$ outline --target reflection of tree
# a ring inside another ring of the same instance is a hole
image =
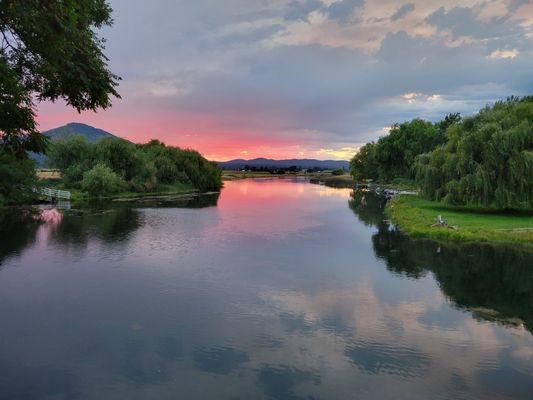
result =
[[[379,226],[383,221],[383,212],[386,202],[385,197],[379,195],[372,191],[360,190],[353,190],[348,201],[349,206],[362,223],[368,226]]]
[[[68,211],[57,221],[53,223],[54,227],[48,233],[50,239],[60,246],[84,249],[91,238],[96,238],[108,244],[125,243],[131,235],[141,226],[140,213],[137,208],[161,207],[198,208],[216,206],[220,193],[177,197],[157,198],[141,202],[129,202],[125,204],[116,204],[108,202],[91,202],[86,204],[81,208]],[[36,208],[26,209],[6,209],[0,213],[0,266],[6,257],[18,253],[34,242],[37,230],[43,220],[42,216],[43,210]]]
[[[107,243],[117,242],[121,242],[128,238],[132,232],[136,231],[140,226],[139,211],[127,207],[119,207],[121,208],[103,209],[86,209],[69,212],[55,230],[51,233],[51,237],[54,241],[63,246],[71,246],[84,248],[91,237],[96,237]]]
[[[417,279],[430,272],[434,275],[441,289],[457,306],[471,310],[478,317],[497,320],[507,323],[513,323],[513,318],[520,318],[529,330],[533,330],[533,254],[509,248],[480,245],[443,245],[430,241],[410,239],[397,230],[383,222],[384,218],[380,205],[372,204],[369,196],[365,207],[359,202],[357,207],[349,206],[363,222],[368,221],[379,229],[372,239],[376,255],[385,261],[388,269],[394,273]]]
[[[6,258],[12,255],[17,254],[35,241],[36,232],[40,224],[38,220],[38,210],[34,209],[5,209],[0,212],[0,267]]]

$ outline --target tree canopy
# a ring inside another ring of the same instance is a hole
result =
[[[50,145],[49,162],[50,166],[60,169],[65,183],[69,187],[80,188],[87,191],[91,188],[106,188],[102,191],[94,190],[103,194],[127,189],[136,192],[148,192],[156,190],[163,185],[188,184],[201,191],[218,190],[221,186],[221,170],[213,163],[207,160],[194,150],[186,150],[175,147],[168,146],[154,139],[146,144],[136,145],[121,139],[105,138],[96,143],[88,143],[83,136],[75,136],[70,138],[56,141]]]
[[[46,1],[34,0],[1,0],[0,5],[0,31],[2,36],[0,51],[0,144],[3,150],[21,158],[25,157],[27,151],[44,152],[47,140],[36,130],[35,113],[33,99],[54,101],[63,98],[68,105],[79,111],[106,108],[111,105],[111,96],[119,97],[116,88],[120,78],[108,70],[107,59],[103,52],[105,42],[96,34],[99,28],[112,24],[111,9],[105,0],[50,0]]]
[[[477,114],[449,127],[446,132],[447,142],[429,153],[418,157],[414,167],[417,180],[421,187],[424,196],[429,199],[460,205],[478,205],[503,209],[533,209],[533,96],[520,99],[513,97],[486,107]]]
[[[395,179],[410,179],[414,178],[412,167],[417,156],[433,149],[440,144],[444,143],[446,139],[445,134],[447,127],[459,120],[459,114],[450,114],[442,121],[436,124],[418,118],[399,124],[394,124],[391,128],[388,135],[382,137],[376,142],[371,142],[364,145],[351,161],[351,172],[356,180],[369,179],[389,182]]]

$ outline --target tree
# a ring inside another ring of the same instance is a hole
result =
[[[356,180],[370,179],[388,182],[398,179],[414,179],[412,168],[416,157],[421,154],[432,150],[446,141],[445,131],[450,126],[456,123],[460,118],[460,114],[448,114],[444,120],[436,124],[418,118],[399,124],[394,124],[391,128],[388,135],[381,137],[376,143],[372,142],[365,144],[350,162],[350,172]]]
[[[445,137],[435,124],[418,118],[407,122],[393,125],[388,135],[379,139],[374,149],[374,158],[378,165],[379,178],[383,181],[391,181],[396,178],[402,178],[409,179],[413,178],[412,167],[416,156],[434,149],[438,145],[445,142]]]
[[[35,199],[36,195],[35,188],[37,185],[37,178],[35,172],[34,166],[32,161],[26,158],[20,159],[11,154],[6,152],[0,148],[0,206],[6,204],[16,204],[25,203]]]
[[[107,64],[108,59],[103,53],[105,41],[97,36],[97,29],[112,24],[111,9],[105,0],[1,0],[0,5],[0,31],[2,36],[0,51],[0,144],[4,151],[11,153],[20,158],[26,157],[26,151],[45,152],[46,140],[36,129],[33,97],[40,101],[64,99],[68,105],[79,111],[90,109],[107,108],[111,105],[110,96],[120,97],[116,90],[120,78],[109,71]]]
[[[514,97],[484,108],[475,116],[463,119],[460,123],[455,123],[446,130],[448,142],[431,152],[418,157],[415,165],[416,177],[426,198],[458,205],[478,205],[503,209],[533,209],[533,96],[520,99]]]
[[[125,140],[113,138],[105,138],[96,143],[89,143],[82,137],[78,136],[64,140],[60,140],[50,144],[49,165],[60,169],[64,180],[69,186],[87,188],[86,173],[95,168],[97,164],[105,166],[112,172],[121,179],[123,186],[127,186],[130,191],[141,192],[153,191],[161,184],[165,185],[184,184],[190,185],[202,191],[217,190],[222,186],[221,171],[215,163],[210,162],[193,150],[185,150],[175,147],[167,146],[155,139],[144,145],[135,145]],[[101,168],[97,171],[103,176]],[[94,180],[93,176],[89,177]]]
[[[374,154],[375,144],[374,142],[370,142],[361,147],[358,153],[354,156],[350,162],[350,171],[352,175],[356,181],[360,181],[365,179],[369,179],[374,180],[378,179],[378,165],[375,159]]]
[[[69,184],[75,184],[83,179],[83,173],[90,169],[94,166],[95,162],[94,146],[87,142],[84,136],[79,135],[66,139],[60,139],[50,144],[48,151],[48,164],[53,167],[61,170],[64,180]]]

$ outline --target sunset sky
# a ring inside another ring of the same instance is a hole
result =
[[[512,95],[533,94],[533,0],[458,1],[336,0],[110,0],[115,25],[100,32],[107,39],[106,50],[112,71],[122,77],[119,91],[122,96],[108,111],[77,113],[60,104],[43,103],[38,106],[40,129],[45,130],[75,121],[89,124],[137,142],[157,138],[169,144],[195,148],[212,160],[261,157],[292,158],[349,159],[361,145],[384,134],[390,125],[416,116],[436,120],[451,112],[471,113],[488,103]]]

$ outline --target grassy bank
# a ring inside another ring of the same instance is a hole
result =
[[[533,249],[533,213],[497,213],[493,211],[470,207],[460,207],[450,206],[435,202],[427,201],[413,195],[397,196],[389,202],[386,208],[386,213],[400,229],[411,236],[428,238],[440,241],[473,242],[485,242],[499,244],[516,245]],[[433,226],[438,215],[442,216],[447,222],[450,227]]]

